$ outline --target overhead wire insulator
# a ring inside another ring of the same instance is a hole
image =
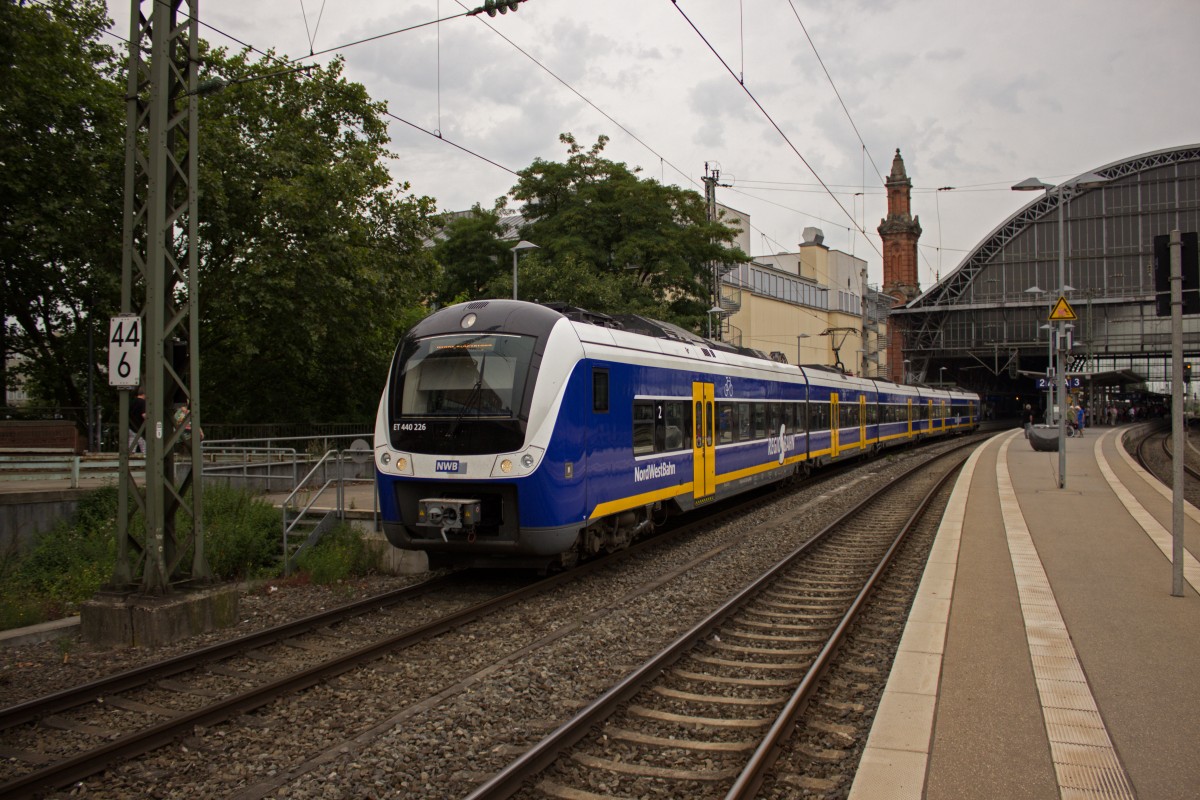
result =
[[[484,0],[483,5],[468,12],[468,15],[476,15],[482,12],[486,12],[489,17],[494,17],[498,14],[506,14],[510,10],[515,13],[518,9],[519,5],[526,0]]]

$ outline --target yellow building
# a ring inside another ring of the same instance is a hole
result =
[[[713,314],[724,341],[764,352],[777,359],[793,363],[838,367],[849,373],[877,378],[886,374],[886,316],[891,300],[866,285],[866,261],[826,246],[820,229],[806,228],[798,252],[754,256],[752,262],[723,270],[719,298]],[[723,207],[725,220],[739,222],[743,231],[749,231],[749,216]],[[744,232],[735,243],[748,253],[749,235]]]

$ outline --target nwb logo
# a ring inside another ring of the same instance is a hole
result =
[[[457,473],[461,471],[461,462],[454,460],[437,460],[435,463],[435,471],[440,472]]]

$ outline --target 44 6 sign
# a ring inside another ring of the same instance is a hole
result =
[[[140,370],[143,329],[140,317],[133,314],[122,314],[110,318],[108,372],[110,386],[121,388],[135,388],[141,383]]]

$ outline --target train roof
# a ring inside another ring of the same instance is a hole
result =
[[[570,320],[662,339],[667,339],[687,344],[694,344],[714,350],[775,362],[766,354],[759,350],[735,346],[706,338],[671,323],[634,314],[618,314],[610,315],[555,303],[546,303],[545,306],[562,314]]]

